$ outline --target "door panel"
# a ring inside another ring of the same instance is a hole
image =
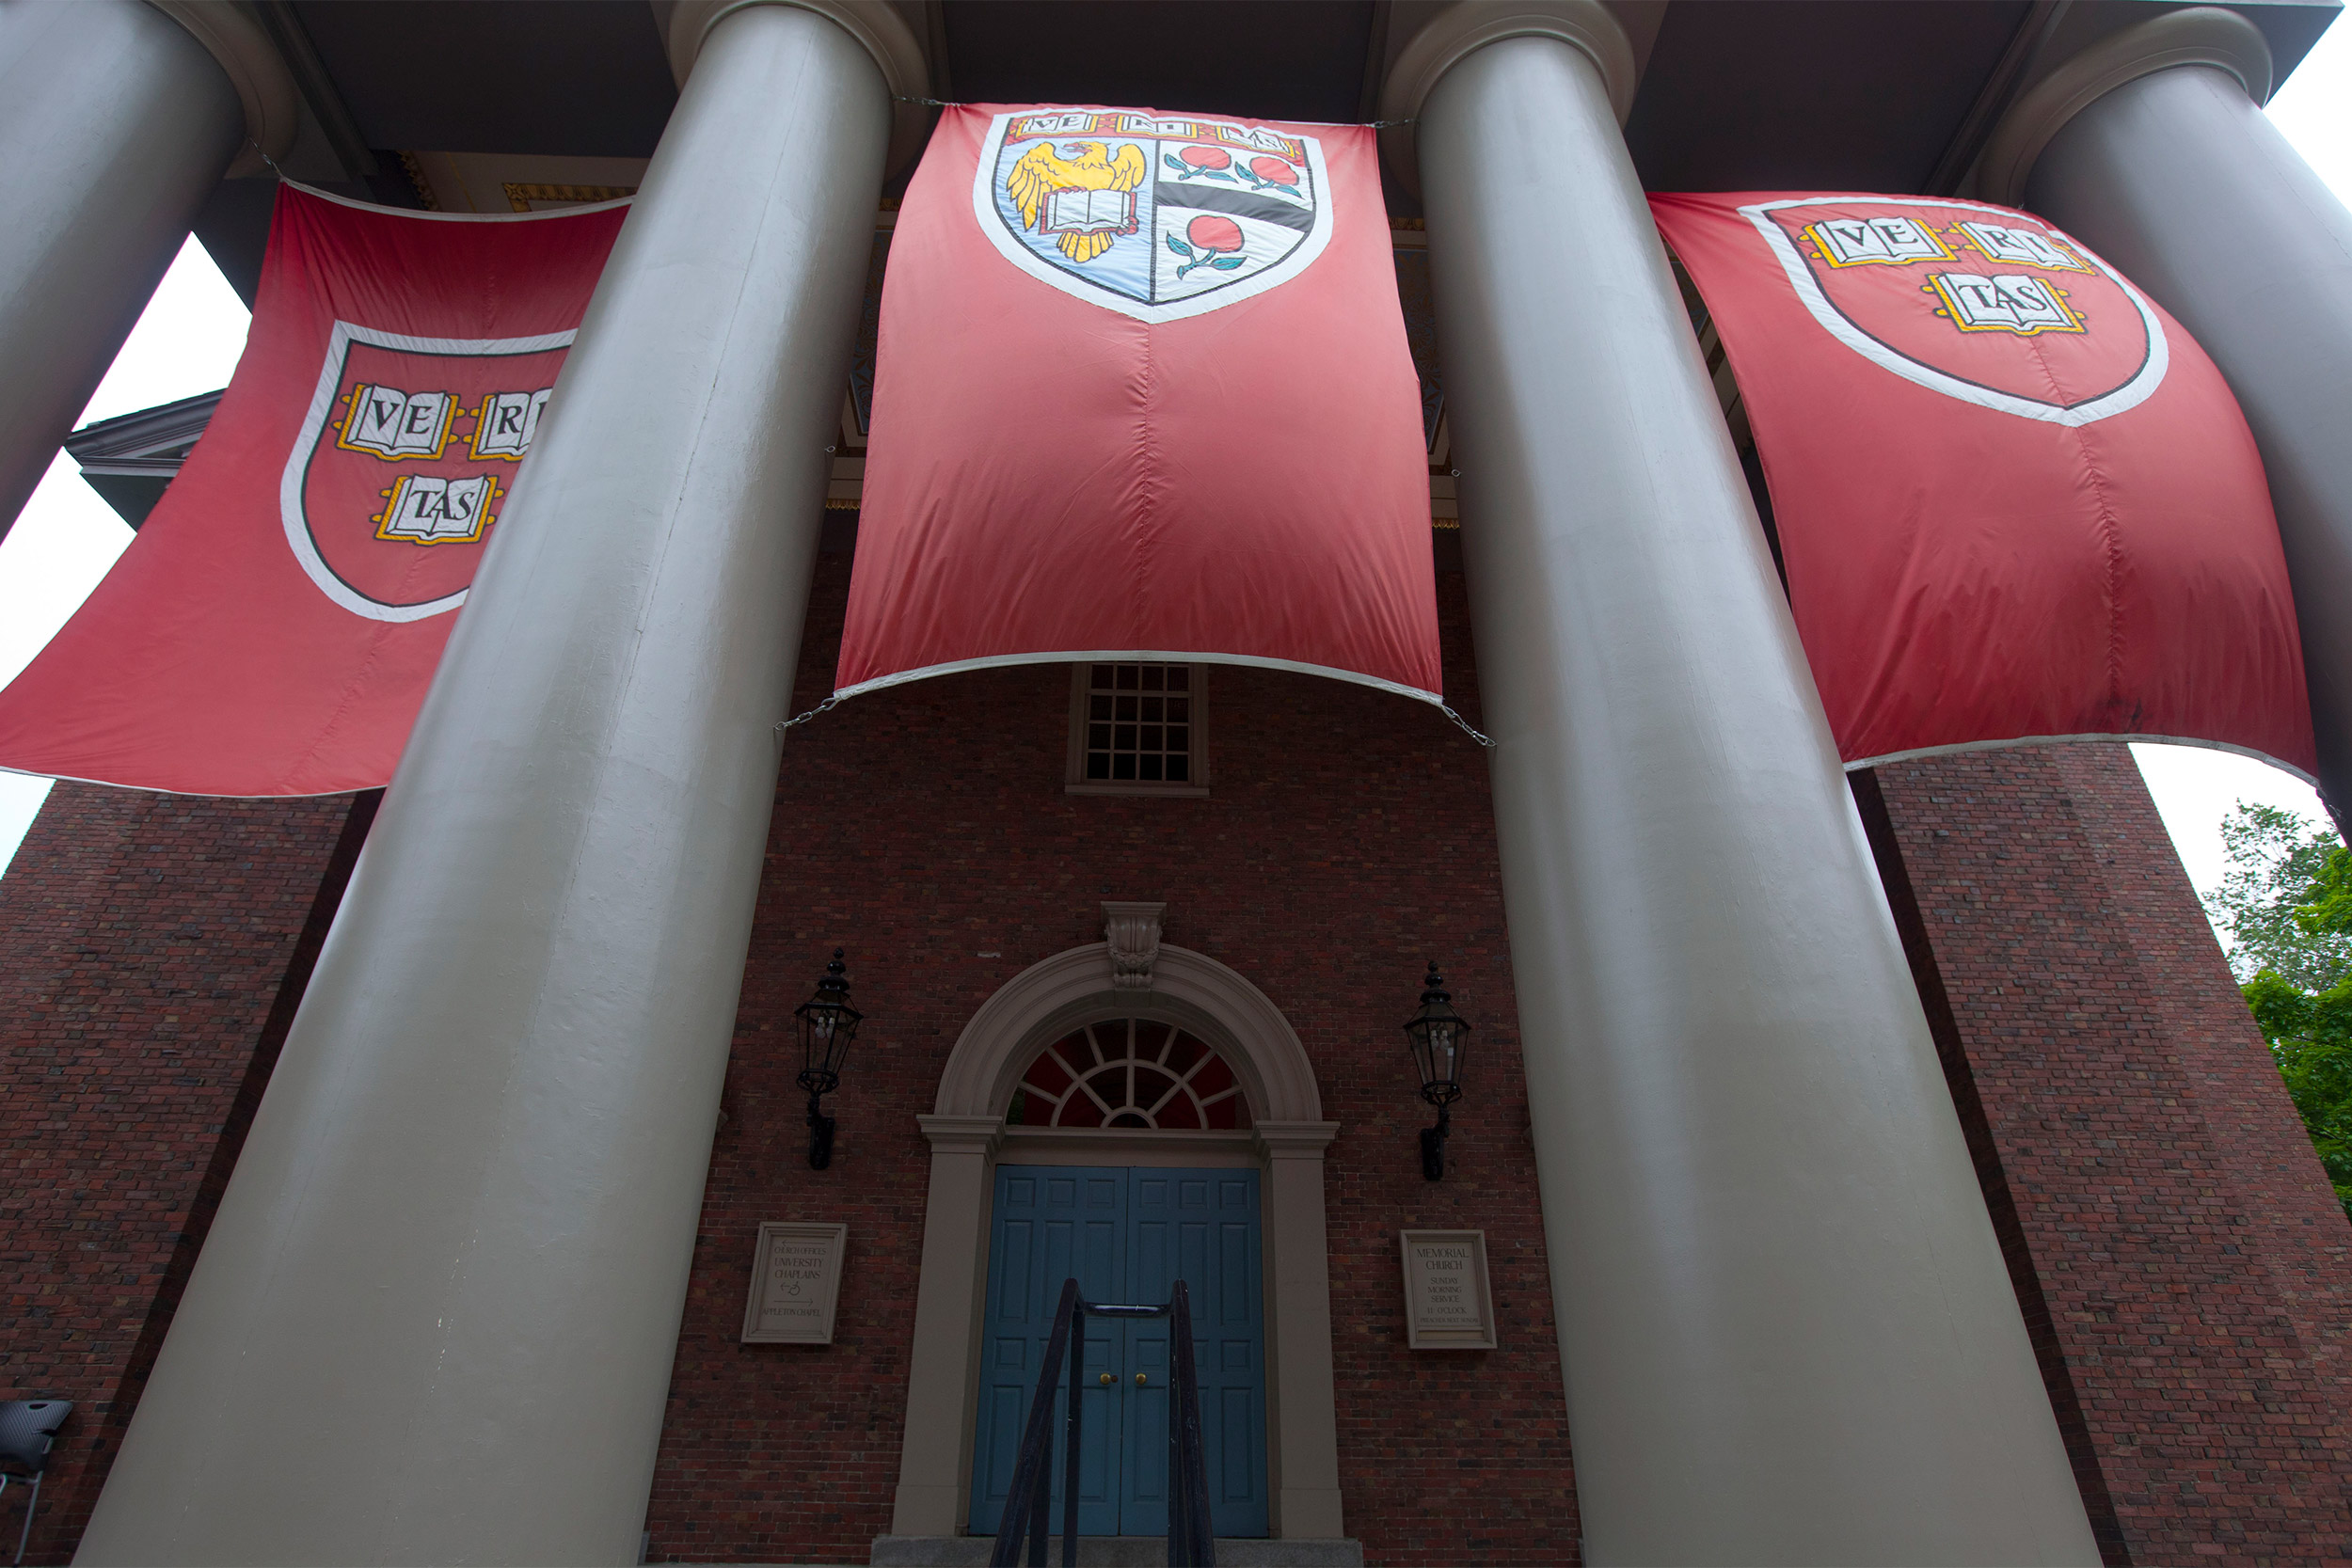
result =
[[[1260,1244],[1259,1174],[1256,1170],[1137,1169],[1132,1172],[1133,1215],[1127,1246],[1134,1302],[1167,1302],[1174,1279],[1184,1279],[1190,1295],[1206,1475],[1216,1532],[1226,1537],[1267,1534],[1263,1301]],[[1166,1532],[1167,1420],[1166,1385],[1168,1319],[1129,1323],[1131,1417],[1122,1434],[1130,1481],[1120,1512],[1123,1534]],[[1132,1371],[1146,1371],[1144,1389],[1133,1388]]]
[[[1117,1300],[1125,1281],[1126,1171],[1117,1168],[999,1166],[995,1176],[989,1289],[969,1528],[976,1534],[995,1534],[999,1528],[1062,1283],[1074,1273],[1088,1300]],[[1120,1388],[1100,1384],[1103,1372],[1118,1376],[1121,1348],[1115,1320],[1088,1319],[1085,1324],[1079,1531],[1084,1535],[1119,1533]],[[1064,1460],[1062,1436],[1067,1371],[1055,1395],[1052,1520],[1059,1527]]]
[[[1075,1267],[1083,1296],[1096,1303],[1164,1304],[1176,1278],[1186,1280],[1192,1305],[1205,1464],[1215,1527],[1223,1537],[1267,1533],[1264,1377],[1258,1173],[1252,1170],[1004,1166],[997,1168],[970,1528],[976,1535],[997,1532],[1061,1284]],[[1120,1320],[1086,1318],[1079,1528],[1086,1534],[1162,1535],[1168,1513],[1168,1319]],[[1057,1391],[1054,1526],[1060,1526],[1062,1392]]]

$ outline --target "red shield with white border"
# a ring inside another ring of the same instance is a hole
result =
[[[1914,383],[1983,407],[2064,425],[2083,425],[2138,405],[2162,384],[2169,356],[2162,322],[2144,296],[2074,239],[2023,213],[1958,200],[1854,197],[1777,200],[1740,208],[1768,241],[1799,296],[1822,329],[1881,367]]]
[[[288,542],[312,581],[339,606],[372,620],[408,621],[444,612],[461,605],[573,338],[570,332],[511,340],[429,340],[384,333],[338,322],[311,404],[282,479],[281,501]]]

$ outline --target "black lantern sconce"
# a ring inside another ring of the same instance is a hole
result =
[[[1470,1025],[1454,1011],[1450,993],[1433,959],[1429,965],[1418,1011],[1404,1026],[1420,1077],[1422,1098],[1438,1109],[1438,1124],[1421,1131],[1423,1175],[1430,1181],[1443,1179],[1444,1148],[1450,1131],[1450,1108],[1461,1096],[1463,1066]]]
[[[809,1096],[807,1121],[812,1132],[808,1164],[818,1171],[829,1167],[836,1121],[821,1111],[822,1097],[838,1089],[841,1068],[864,1016],[850,1006],[842,949],[836,949],[812,998],[795,1009],[804,1063],[796,1082]]]

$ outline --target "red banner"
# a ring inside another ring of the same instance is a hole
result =
[[[2058,737],[2172,738],[2248,751],[2310,774],[2315,765],[2296,624],[2261,459],[2229,388],[2181,325],[2079,242],[2026,213],[1956,199],[1792,193],[1652,196],[1660,229],[1703,294],[1739,384],[1770,490],[1791,605],[1840,751],[1851,766],[1938,751]]]
[[[281,186],[246,349],[208,429],[127,551],[80,610],[0,697],[0,765],[15,770],[188,793],[244,796],[328,794],[388,782],[625,214],[622,204],[509,218],[397,212]]]
[[[1418,383],[1406,341],[1372,130],[1121,109],[987,106],[946,109],[898,216],[882,299],[875,404],[838,688],[844,694],[955,670],[1024,662],[1114,658],[1223,661],[1305,670],[1436,700],[1439,683],[1426,466]]]

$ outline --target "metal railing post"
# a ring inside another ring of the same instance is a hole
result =
[[[1208,1496],[1188,1290],[1184,1280],[1174,1281],[1169,1301],[1163,1307],[1092,1305],[1080,1299],[1074,1276],[1063,1286],[991,1560],[992,1568],[1015,1568],[1025,1537],[1027,1568],[1045,1568],[1051,1501],[1051,1396],[1067,1356],[1070,1379],[1064,1418],[1062,1568],[1076,1568],[1082,1461],[1084,1317],[1089,1313],[1119,1318],[1163,1317],[1170,1318],[1168,1560],[1171,1568],[1215,1568],[1214,1527]]]
[[[1046,1480],[1050,1456],[1052,1395],[1068,1345],[1072,1327],[1078,1320],[1077,1280],[1067,1278],[1055,1312],[1054,1323],[999,1530],[991,1557],[992,1568],[1016,1568],[1025,1533],[1033,1536],[1030,1568],[1043,1568],[1050,1492],[1040,1483]]]
[[[1208,1498],[1188,1288],[1182,1279],[1174,1282],[1169,1306],[1171,1320],[1171,1467],[1168,1563],[1174,1568],[1214,1568],[1216,1558]]]

